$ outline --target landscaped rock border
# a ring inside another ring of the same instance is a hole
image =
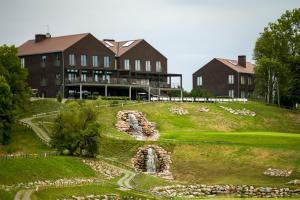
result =
[[[295,185],[300,185],[300,180],[293,180],[291,181],[290,181],[286,184]]]
[[[187,197],[191,198],[198,197],[211,197],[219,195],[225,195],[237,197],[254,197],[267,198],[290,197],[300,197],[300,189],[294,189],[294,190],[287,188],[262,187],[257,187],[249,185],[236,186],[234,185],[209,185],[198,184],[194,185],[179,185],[159,187],[155,187],[152,192],[163,196],[172,197]]]
[[[107,177],[109,179],[111,179],[122,175],[122,172],[116,168],[101,161],[97,160],[91,160],[85,159],[87,160],[82,160],[83,162],[84,163],[90,167],[95,171],[100,173]]]
[[[146,115],[141,112],[136,111],[132,110],[123,110],[125,111],[120,111],[117,113],[117,117],[118,121],[115,125],[118,130],[122,132],[126,132],[128,133],[137,139],[142,140],[157,140],[159,137],[159,132],[156,128],[156,123],[152,122],[149,122],[146,117]],[[135,125],[139,127],[134,127],[131,123],[129,115],[134,116],[137,121],[138,124]]]
[[[189,114],[188,110],[185,109],[180,107],[173,107],[169,108],[169,110],[172,114],[181,115],[185,115]]]
[[[264,175],[271,176],[283,177],[287,177],[291,175],[292,171],[293,170],[281,169],[268,168],[264,173]]]
[[[113,194],[98,195],[92,194],[88,194],[90,195],[80,196],[72,195],[72,197],[64,197],[66,198],[58,199],[59,200],[101,200],[99,199],[104,200],[119,200],[123,199],[119,196],[121,195]]]
[[[147,171],[146,166],[146,160],[149,148],[153,148],[157,157],[158,165],[157,173],[156,174],[152,174],[167,179],[173,179],[172,175],[170,171],[170,164],[172,163],[170,155],[171,154],[162,148],[156,145],[147,145],[143,147],[141,147],[139,148],[135,156],[131,161],[133,166],[137,171],[141,172],[145,172]]]
[[[252,116],[252,117],[256,116],[256,113],[252,111],[248,110],[244,108],[240,110],[241,109],[233,109],[228,107],[222,106],[218,106],[221,108],[233,114],[237,115],[248,116]]]
[[[205,107],[199,107],[198,110],[198,112],[209,112],[209,108]]]

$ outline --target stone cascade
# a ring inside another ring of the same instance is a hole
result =
[[[157,140],[159,137],[159,132],[156,128],[156,124],[153,122],[149,122],[146,118],[146,116],[141,112],[129,110],[123,110],[125,111],[120,111],[117,113],[117,117],[118,121],[115,126],[119,131],[128,133],[134,137],[139,140]]]
[[[249,116],[255,117],[256,115],[256,113],[252,111],[245,109],[246,108],[240,109],[233,109],[228,107],[222,106],[218,106],[221,108],[231,113],[236,115]]]
[[[243,197],[266,198],[292,197],[300,197],[300,189],[294,189],[294,190],[287,188],[260,187],[258,187],[247,185],[238,186],[232,185],[209,185],[198,184],[194,185],[178,185],[159,187],[152,188],[152,192],[163,196],[170,197],[186,197],[190,198],[201,197],[213,197],[219,195],[224,196]]]
[[[122,172],[116,168],[103,162],[96,160],[82,160],[83,162],[84,163],[90,167],[95,171],[102,174],[109,179],[111,179],[122,175]]]
[[[287,177],[291,175],[292,171],[293,170],[281,169],[268,168],[263,174],[269,176],[283,177]]]
[[[162,148],[156,145],[147,145],[139,148],[134,158],[132,158],[132,164],[136,171],[143,172],[153,175],[161,177],[167,179],[173,179],[172,175],[170,171],[170,166],[171,162],[170,153],[165,150]]]
[[[172,114],[181,115],[185,115],[189,114],[188,110],[185,109],[180,107],[173,107],[169,108],[169,110]]]

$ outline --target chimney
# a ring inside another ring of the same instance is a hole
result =
[[[246,67],[246,55],[239,55],[238,58],[238,65],[242,67]]]
[[[35,42],[37,43],[47,38],[47,35],[45,34],[35,34]]]

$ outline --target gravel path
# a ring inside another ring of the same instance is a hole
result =
[[[29,189],[27,190],[21,190],[17,192],[14,198],[14,200],[31,200],[30,195],[31,197],[31,195],[34,190],[35,189]]]
[[[124,175],[117,183],[121,190],[131,190],[133,188],[130,183],[133,178],[134,178],[136,174],[132,172],[127,170],[123,170]]]

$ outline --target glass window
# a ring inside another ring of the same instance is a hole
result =
[[[20,60],[21,64],[21,68],[24,68],[25,66],[25,58],[21,58]]]
[[[148,59],[148,61],[146,61],[146,71],[151,71],[151,63]]]
[[[248,77],[248,85],[252,85],[252,77]]]
[[[86,66],[87,64],[86,59],[86,55],[81,55],[81,66]]]
[[[109,62],[109,56],[104,56],[104,66],[105,68],[109,68],[109,67],[110,63],[109,65],[110,60]]]
[[[230,84],[234,84],[234,75],[228,75],[228,83]]]
[[[160,61],[156,61],[156,72],[161,72],[161,62]]]
[[[93,67],[98,67],[98,56],[94,56],[93,55],[92,60]]]
[[[198,76],[200,77],[197,77],[197,86],[202,86],[202,76]]]
[[[75,66],[75,55],[73,54],[69,54],[69,65],[71,66]]]
[[[44,54],[42,57],[42,62],[44,62],[45,64],[46,60],[46,56]]]
[[[135,60],[135,71],[140,71],[141,70],[140,65],[140,60]]]
[[[234,98],[234,90],[232,89],[230,90],[229,91],[228,96]]]
[[[241,98],[245,98],[246,96],[246,95],[245,91],[241,91]]]
[[[245,77],[243,76],[241,76],[241,84],[244,85],[245,83]]]
[[[129,59],[125,59],[124,62],[124,69],[126,70],[130,70],[130,60]]]

